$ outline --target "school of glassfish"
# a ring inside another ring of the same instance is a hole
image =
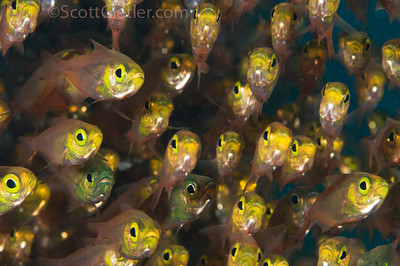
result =
[[[368,5],[377,1],[354,0],[290,0],[285,2],[250,0],[126,0],[83,1],[73,0],[2,0],[0,6],[0,96],[0,265],[263,265],[400,265],[399,243],[400,217],[400,118],[378,110],[386,92],[400,86],[400,37],[384,40],[382,48],[369,36]],[[400,0],[378,0],[372,12],[385,9],[386,23],[400,27]],[[129,15],[139,8],[150,10],[181,11],[188,16],[138,19]],[[347,76],[354,78],[354,84],[324,78],[329,62],[339,62]],[[54,11],[78,10],[79,15],[94,7],[104,8],[106,17],[98,18],[54,16]],[[340,16],[339,5],[345,5],[359,22],[356,28]]]

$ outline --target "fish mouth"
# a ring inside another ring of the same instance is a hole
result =
[[[157,236],[153,233],[151,233],[150,236],[146,237],[143,241],[143,245],[142,246],[144,250],[140,256],[141,258],[151,256],[154,252],[158,244],[159,238],[159,236]]]
[[[145,77],[143,72],[142,71],[138,71],[138,72],[131,76],[129,78],[126,82],[126,84],[129,84],[127,89],[122,91],[118,90],[113,90],[113,94],[114,98],[119,99],[132,96],[137,93],[137,92],[142,86],[144,82]]]
[[[257,265],[256,261],[254,257],[254,255],[250,254],[244,254],[239,258],[238,263],[239,261],[238,265],[245,266],[250,266]]]
[[[332,249],[330,247],[326,246],[324,247],[323,247],[319,253],[318,266],[326,266],[330,265],[330,263],[334,261],[334,253]]]

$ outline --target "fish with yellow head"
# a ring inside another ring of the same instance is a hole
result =
[[[166,265],[179,266],[184,266],[188,265],[189,257],[189,252],[184,246],[180,245],[168,244],[164,244],[166,245],[159,246],[156,251],[149,259],[144,266],[162,266]]]
[[[117,51],[108,49],[100,44],[92,40],[94,47],[93,52],[74,57],[69,60],[62,60],[53,55],[48,52],[44,52],[43,63],[43,68],[40,73],[41,79],[47,79],[57,75],[61,75],[74,85],[79,92],[85,97],[89,97],[97,101],[108,100],[120,100],[124,98],[129,97],[137,93],[144,83],[144,73],[141,67],[129,57]]]
[[[5,243],[1,253],[1,260],[2,264],[7,265],[23,265],[28,263],[35,235],[33,226],[28,225],[20,227],[16,227],[11,230]]]
[[[318,262],[318,266],[332,265],[343,266],[356,265],[357,262],[361,255],[357,242],[353,239],[339,236],[335,237],[329,238],[320,243],[319,247]]]
[[[400,87],[400,38],[396,39],[389,40],[383,45],[382,50],[382,68],[385,73],[390,81],[396,85],[398,87]]]
[[[34,173],[27,169],[23,167],[4,166],[0,166],[0,174],[1,178],[0,191],[0,216],[7,212],[20,205],[32,192],[35,188],[37,179]]]
[[[383,265],[391,266],[400,265],[400,257],[399,255],[393,247],[392,245],[380,245],[369,251],[364,253],[358,261],[357,266]]]
[[[266,174],[269,180],[272,181],[272,172],[278,167],[283,165],[292,144],[292,133],[290,129],[286,127],[282,124],[278,122],[273,122],[267,126],[259,138],[257,144],[253,158],[252,163],[252,171],[251,178],[257,181],[262,175]]]
[[[249,67],[247,73],[247,80],[250,84],[250,88],[254,96],[259,102],[263,103],[268,100],[276,84],[279,77],[279,65],[276,54],[273,49],[266,47],[257,48],[252,51],[249,57]]]
[[[37,19],[39,12],[41,8],[40,4],[38,0],[3,0],[0,5],[1,9],[0,20],[0,49],[4,56],[10,47],[16,46],[17,51],[23,55],[23,42],[29,34],[35,30],[37,23]]]
[[[122,254],[127,258],[136,259],[142,259],[151,256],[155,251],[157,247],[161,232],[160,225],[146,214],[144,212],[134,209],[130,209],[116,216],[107,222],[103,223],[94,224],[95,228],[97,228],[99,232],[95,243],[102,241],[102,239],[107,238],[114,244],[118,245]]]
[[[219,8],[218,8],[212,4],[207,3],[203,3],[196,7],[193,13],[190,23],[190,34],[193,54],[194,60],[197,65],[198,69],[198,88],[199,86],[201,73],[208,73],[209,68],[206,62],[208,56],[211,51],[214,44],[217,39],[219,33],[221,20],[221,14]]]
[[[233,169],[239,164],[241,157],[244,144],[242,136],[237,133],[232,131],[229,131],[222,134],[219,138],[217,143],[216,152],[216,157],[218,170],[220,179],[225,180],[225,178],[232,174]]]
[[[258,265],[259,266],[289,266],[289,263],[286,258],[280,255],[276,254],[271,254],[265,253],[263,254],[263,258],[261,261]]]
[[[257,233],[261,227],[262,223],[263,216],[266,210],[266,207],[264,199],[260,197],[260,196],[253,192],[246,192],[239,196],[235,203],[233,207],[231,219],[232,219],[232,233],[241,233],[250,234]]]
[[[62,165],[72,165],[81,164],[96,154],[100,147],[103,137],[101,130],[96,126],[74,119],[55,119],[55,125],[47,129],[37,136],[32,138],[20,138],[21,141],[26,143],[34,152],[38,152],[45,157],[49,164]]]
[[[345,66],[349,74],[349,75],[353,75],[358,74],[365,68],[368,63],[370,58],[371,48],[371,42],[369,36],[364,32],[355,32],[346,36],[342,36],[339,40],[339,54],[341,54]]]
[[[261,261],[262,257],[261,250],[256,241],[250,235],[242,234],[235,240],[231,243],[229,251],[229,255],[227,265],[230,266],[250,266],[257,265]]]
[[[232,88],[228,93],[227,98],[227,105],[229,112],[229,116],[233,124],[243,125],[251,115],[255,115],[253,114],[260,109],[258,101],[252,96],[253,94],[250,88],[249,83],[242,83],[239,81],[237,81]]]

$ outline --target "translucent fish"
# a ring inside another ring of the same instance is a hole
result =
[[[289,261],[288,263],[287,259],[280,255],[276,254],[272,254],[264,253],[263,256],[262,260],[259,265],[260,266],[289,266]]]
[[[230,175],[235,167],[239,164],[244,144],[242,137],[234,131],[229,131],[222,134],[218,140],[216,150],[216,157],[218,170],[220,179],[223,180]]]
[[[232,124],[240,126],[247,121],[250,116],[251,115],[259,116],[257,112],[260,108],[256,99],[252,96],[253,94],[250,88],[249,83],[242,83],[239,81],[237,81],[232,88],[228,93],[227,98],[227,106],[229,114],[229,118],[232,122]]]
[[[39,12],[41,8],[39,1],[35,0],[5,0],[1,2],[0,32],[0,49],[4,56],[10,47],[16,46],[17,51],[21,54],[23,54],[23,42],[29,34],[35,30],[37,23],[37,19]]]
[[[251,236],[245,235],[241,235],[238,239],[232,242],[229,249],[229,255],[227,265],[231,266],[236,265],[247,265],[245,266],[256,265],[260,262],[262,257],[261,250],[258,245],[256,241]]]
[[[400,52],[399,54],[400,48],[400,37],[399,39],[395,39],[389,40],[383,45],[382,50],[382,68],[383,70],[386,74],[389,80],[393,83],[398,87],[400,87]]]
[[[77,89],[83,96],[91,98],[98,101],[105,100],[117,100],[132,96],[142,87],[144,80],[144,73],[140,66],[131,59],[123,54],[113,50],[110,50],[96,42],[92,41],[94,48],[92,53],[81,55],[65,61],[61,60],[47,52],[44,53],[42,74],[42,78],[50,78],[55,75],[61,75],[68,79]]]
[[[318,266],[331,265],[356,265],[357,262],[361,255],[356,241],[350,238],[343,237],[337,236],[339,237],[335,237],[329,238],[323,241],[319,246]]]
[[[21,138],[21,141],[26,142],[32,151],[41,153],[50,164],[61,165],[72,165],[81,164],[96,154],[99,149],[103,139],[103,135],[99,128],[93,125],[78,120],[70,119],[59,119],[54,126],[50,127],[34,138]]]
[[[23,167],[1,166],[0,167],[1,184],[0,187],[0,216],[7,212],[20,205],[32,192],[35,188],[37,179],[34,173],[27,169]]]
[[[279,66],[277,58],[275,52],[271,48],[265,47],[257,48],[253,50],[249,57],[249,67],[247,73],[247,79],[250,85],[250,88],[254,96],[259,102],[263,103],[268,100],[276,84],[279,77]]]
[[[143,212],[135,209],[130,209],[104,223],[98,224],[94,224],[95,228],[97,228],[99,232],[96,242],[98,242],[105,238],[109,239],[111,243],[115,244],[123,256],[132,259],[140,259],[151,256],[155,251],[157,247],[161,232],[159,224]]]
[[[351,75],[358,74],[365,68],[368,63],[370,58],[371,48],[371,41],[366,32],[356,32],[351,34],[342,36],[339,40],[339,53],[350,76]]]
[[[400,2],[397,0],[379,0],[376,9],[378,9],[379,6],[378,5],[379,4],[385,9],[389,16],[390,22],[393,22],[393,20],[398,19],[400,15]]]
[[[187,249],[183,246],[181,245],[167,244],[165,245],[159,246],[155,252],[149,259],[146,263],[145,265],[152,266],[160,266],[167,265],[180,266],[184,266],[188,265],[189,257],[189,253]]]
[[[220,10],[213,5],[208,3],[204,3],[199,5],[193,12],[193,15],[190,22],[190,34],[193,54],[194,60],[197,65],[198,69],[198,88],[199,86],[201,73],[206,73],[210,70],[206,62],[207,58],[210,53],[215,42],[217,40],[220,28],[221,16]]]
[[[264,200],[260,196],[255,193],[251,192],[246,192],[239,196],[234,205],[231,218],[232,220],[232,233],[241,233],[252,234],[258,232],[262,224],[262,219],[265,212],[266,208]]]
[[[390,245],[382,245],[375,247],[375,248],[364,253],[358,261],[356,266],[378,265],[383,265],[392,266],[399,265],[400,263],[400,257],[393,247]]]
[[[34,243],[34,229],[31,225],[27,225],[20,227],[14,227],[10,232],[5,243],[1,253],[0,254],[0,260],[2,264],[7,265],[25,265],[29,260],[31,252],[33,241]]]

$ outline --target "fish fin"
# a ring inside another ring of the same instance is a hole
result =
[[[81,240],[84,246],[93,246],[95,242],[96,239],[93,237],[83,237],[79,240]]]
[[[35,139],[31,137],[18,137],[19,142],[26,147],[27,147],[28,150],[26,154],[24,154],[23,159],[23,161],[25,161],[29,164],[30,164],[37,153],[37,151],[33,141]]]
[[[70,203],[68,205],[67,214],[69,214],[84,205],[85,204],[76,199],[71,199]]]
[[[52,123],[55,125],[59,123],[61,123],[69,119],[65,117],[56,117],[52,119]]]
[[[97,42],[92,39],[90,39],[91,42],[94,48],[94,52],[105,50],[105,51],[109,51],[110,50],[106,47]]]
[[[18,42],[20,41],[14,43],[15,45],[15,50],[22,56],[24,53],[24,49],[23,42]]]
[[[326,183],[326,187],[330,186],[331,185],[336,182],[344,176],[346,175],[344,174],[331,174],[333,175],[328,175],[325,179]]]
[[[133,122],[137,122],[131,118],[120,110],[116,108],[113,108],[113,111],[123,118],[127,120]]]
[[[333,23],[350,35],[351,34],[353,34],[357,32],[351,25],[342,19],[339,15],[335,14],[333,21]]]
[[[42,65],[40,69],[41,71],[39,75],[39,79],[44,80],[50,79],[51,78],[60,74],[60,71],[62,60],[56,57],[56,56],[45,50],[43,50],[42,53]]]
[[[163,161],[163,157],[159,154],[155,147],[155,143],[148,142],[147,145],[147,146],[149,149],[153,154],[154,155],[160,160]]]
[[[151,200],[151,213],[154,213],[155,210],[157,205],[158,205],[158,202],[164,189],[165,188],[161,186],[160,185],[154,193]]]
[[[180,127],[170,126],[170,125],[166,128],[169,130],[190,130],[190,128],[188,127]]]

